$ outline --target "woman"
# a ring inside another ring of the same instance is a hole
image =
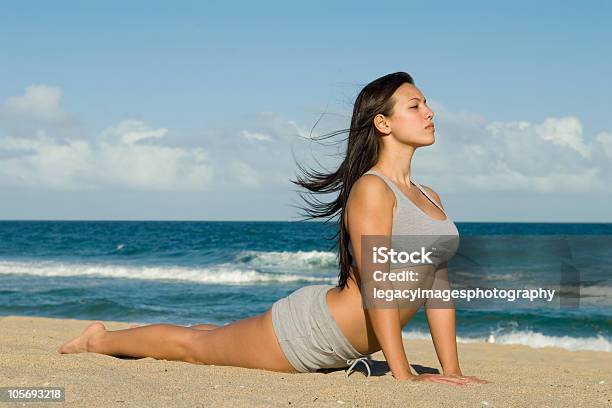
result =
[[[399,72],[378,78],[363,88],[356,99],[350,126],[346,157],[337,170],[330,174],[310,173],[294,182],[315,194],[339,191],[337,199],[329,204],[307,202],[312,207],[305,209],[311,218],[332,217],[339,213],[339,284],[306,286],[279,300],[263,314],[243,319],[221,327],[207,324],[185,327],[166,324],[156,324],[122,330],[107,331],[102,323],[93,323],[80,335],[61,346],[59,353],[92,352],[116,356],[146,357],[195,363],[245,367],[292,373],[349,366],[368,359],[370,354],[382,349],[393,376],[398,380],[429,381],[457,385],[486,382],[475,377],[462,376],[457,356],[454,308],[428,308],[426,312],[437,354],[443,369],[442,375],[413,375],[402,344],[401,331],[418,308],[364,308],[360,289],[361,253],[361,237],[374,235],[387,236],[400,233],[457,235],[457,230],[445,213],[436,193],[428,187],[410,184],[410,163],[416,148],[434,143],[433,113],[408,73]],[[445,282],[447,273],[444,262],[435,272],[436,282]]]

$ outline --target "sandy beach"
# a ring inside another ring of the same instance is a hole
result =
[[[459,350],[463,373],[491,380],[491,384],[454,387],[440,384],[399,382],[392,377],[381,352],[373,355],[374,369],[371,377],[367,378],[363,366],[347,378],[342,370],[325,373],[301,374],[285,374],[245,368],[195,365],[181,362],[146,359],[123,359],[92,353],[61,355],[55,350],[67,339],[80,333],[91,321],[9,316],[0,319],[0,386],[31,387],[65,387],[65,402],[44,404],[50,406],[93,407],[121,406],[126,407],[286,406],[361,407],[420,406],[427,407],[505,407],[612,406],[612,353],[585,351],[574,352],[556,348],[535,348],[511,345],[460,343]],[[405,349],[411,363],[417,370],[439,368],[432,342],[423,340],[405,340]],[[108,329],[123,329],[134,323],[105,322]],[[4,406],[30,405],[21,403],[0,403]]]

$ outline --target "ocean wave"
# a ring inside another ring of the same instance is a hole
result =
[[[193,268],[178,266],[139,266],[108,264],[67,263],[47,261],[27,262],[16,262],[0,261],[0,274],[22,274],[36,276],[61,276],[65,277],[76,276],[97,276],[117,278],[154,280],[177,280],[211,284],[244,284],[280,282],[284,283],[297,282],[311,282],[332,283],[336,282],[336,277],[318,276],[304,276],[295,274],[281,273],[261,272],[251,269],[240,269],[231,264],[224,264],[201,268]]]
[[[402,338],[410,340],[431,340],[431,335],[429,332],[425,332],[417,330],[413,330],[411,331],[402,331]],[[466,343],[480,343],[486,340],[483,338],[466,338],[457,336],[457,342]]]
[[[563,284],[564,285],[557,284],[543,284],[539,286],[533,285],[526,285],[518,289],[538,289],[541,287],[550,290],[555,290],[555,296],[563,295],[570,296],[575,296],[580,295],[581,300],[590,300],[587,298],[597,298],[596,301],[606,301],[610,302],[612,299],[612,286],[606,285],[591,285],[587,283],[583,283],[579,285]]]
[[[504,344],[518,344],[530,346],[534,348],[551,347],[558,347],[573,351],[583,350],[600,351],[604,351],[608,352],[612,351],[612,342],[601,335],[594,337],[549,336],[541,333],[530,331],[519,331],[498,335],[495,339],[495,343]]]
[[[258,251],[242,251],[236,256],[235,261],[249,265],[253,267],[279,267],[292,270],[294,269],[337,268],[337,261],[335,252],[319,251],[298,251],[294,252],[288,251],[276,252],[272,251],[268,252]]]
[[[588,337],[553,336],[531,331],[513,331],[508,333],[494,335],[492,333],[485,337],[470,338],[457,336],[457,342],[464,343],[477,343],[490,342],[498,344],[517,345],[525,345],[534,348],[553,347],[557,347],[572,351],[601,351],[608,352],[612,351],[612,341],[600,335]],[[431,334],[421,331],[411,331],[409,332],[402,332],[402,337],[406,339],[431,340]]]
[[[580,286],[580,296],[599,297],[612,297],[612,286],[604,285],[593,285],[589,286]]]
[[[507,273],[476,273],[460,270],[450,272],[455,275],[470,279],[476,279],[480,281],[517,281],[529,276],[523,272],[518,271]]]

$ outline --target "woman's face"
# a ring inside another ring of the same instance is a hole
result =
[[[386,134],[392,134],[399,142],[411,145],[416,147],[430,145],[434,143],[434,137],[435,129],[432,122],[434,113],[426,104],[425,96],[413,85],[408,83],[403,83],[395,92],[392,97],[395,102],[392,116],[386,117],[387,129]]]

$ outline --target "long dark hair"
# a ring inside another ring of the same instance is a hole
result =
[[[396,72],[376,79],[365,86],[359,93],[355,100],[349,129],[345,129],[324,135],[312,140],[321,140],[348,132],[348,140],[345,157],[340,165],[335,171],[328,173],[305,169],[302,165],[296,162],[301,173],[296,176],[296,180],[289,181],[309,191],[299,194],[306,204],[301,209],[304,220],[327,217],[326,224],[339,212],[338,225],[338,232],[330,239],[337,240],[331,247],[338,246],[338,257],[339,267],[338,286],[342,289],[346,286],[352,261],[352,257],[348,249],[349,236],[348,231],[343,222],[346,205],[353,184],[367,171],[377,163],[379,152],[379,135],[372,121],[377,114],[392,116],[395,101],[391,98],[394,92],[404,83],[414,84],[413,78],[406,72]],[[323,202],[314,195],[331,193],[339,191],[337,198],[330,202]]]

